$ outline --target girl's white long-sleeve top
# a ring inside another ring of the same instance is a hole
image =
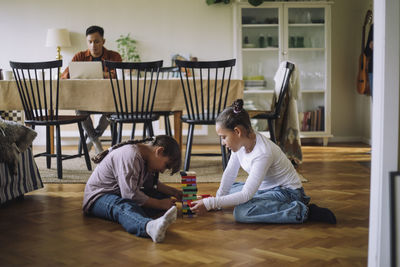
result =
[[[238,151],[232,152],[227,166],[223,174],[220,186],[215,197],[210,197],[202,200],[207,210],[235,206],[246,202],[250,200],[258,190],[267,190],[279,186],[292,189],[297,189],[302,187],[301,180],[289,159],[286,156],[279,147],[268,138],[256,131],[256,143],[252,151],[248,153],[245,152],[245,148],[241,147]],[[248,177],[241,191],[228,195],[229,191],[237,176],[240,166],[248,173]]]

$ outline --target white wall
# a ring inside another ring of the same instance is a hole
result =
[[[132,37],[138,41],[138,48],[143,60],[163,59],[165,67],[170,65],[171,55],[176,53],[196,55],[200,60],[215,59],[224,59],[233,57],[233,34],[234,30],[232,4],[228,5],[220,4],[208,6],[204,0],[116,0],[112,1],[104,0],[67,1],[55,0],[9,0],[1,1],[0,16],[0,25],[2,40],[0,44],[0,68],[9,68],[9,60],[37,61],[55,59],[56,49],[44,47],[47,28],[67,28],[71,33],[72,47],[62,49],[65,67],[76,52],[86,49],[84,32],[88,26],[97,24],[105,28],[106,48],[117,50],[115,40],[122,34],[131,33]],[[366,8],[372,0],[336,0],[332,7],[332,130],[334,141],[368,140],[370,136],[369,113],[369,98],[357,95],[355,86],[361,38],[361,30]]]
[[[354,0],[350,1],[344,0],[336,0],[332,6],[332,87],[332,132],[336,141],[356,141],[360,140],[370,142],[370,97],[358,94],[356,88],[356,80],[358,68],[358,61],[361,50],[361,33],[365,15],[368,8],[372,9],[372,0]],[[369,26],[366,33],[367,38]]]
[[[358,128],[362,141],[371,143],[371,137],[372,129],[371,131],[372,119],[372,97],[368,96],[362,95],[357,94],[356,99],[356,112],[357,116],[356,119],[358,124]],[[373,4],[373,0],[366,1],[359,1],[356,12],[359,12],[362,16],[360,23],[360,30],[365,19],[365,15],[368,9],[372,10],[374,16]],[[365,39],[366,41],[367,39],[370,28],[370,25],[367,25]],[[360,46],[361,42],[360,36],[359,44],[359,50],[361,49]],[[361,29],[359,34],[361,37]]]
[[[208,6],[204,0],[112,0],[88,0],[82,1],[72,0],[68,1],[54,0],[10,0],[1,2],[0,15],[0,25],[2,40],[0,44],[0,68],[9,68],[8,60],[24,60],[29,61],[55,59],[56,49],[45,47],[46,32],[48,28],[67,28],[71,33],[72,47],[62,49],[65,67],[77,51],[86,49],[85,36],[85,31],[88,26],[100,24],[105,30],[106,47],[113,50],[117,48],[115,41],[122,34],[131,33],[131,37],[138,41],[138,47],[143,61],[163,58],[165,67],[171,64],[171,55],[176,53],[191,54],[201,59],[224,59],[231,58],[233,54],[232,46],[233,40],[232,16],[231,5],[220,5]]]
[[[398,146],[399,134],[400,64],[400,21],[399,17],[400,9],[400,5],[398,0],[376,0],[374,4],[375,11],[374,30],[374,89],[374,108],[372,134],[372,144],[370,206],[370,212],[368,258],[368,266],[372,267],[379,266],[400,266],[399,262],[391,264],[390,260],[391,252],[391,242],[390,238],[394,234],[391,230],[390,216],[391,210],[389,196],[390,189],[389,180],[389,172],[394,171],[398,171],[398,163],[399,155]],[[396,212],[399,212],[398,207]]]
[[[0,44],[0,68],[9,69],[9,60],[33,61],[54,60],[56,55],[56,48],[45,47],[46,33],[48,28],[67,28],[70,32],[72,46],[68,48],[62,48],[63,66],[66,67],[76,52],[87,49],[85,38],[85,29],[92,25],[101,25],[105,30],[105,45],[108,49],[117,50],[117,45],[115,41],[121,34],[125,35],[129,33],[138,43],[138,48],[142,61],[164,59],[164,66],[171,66],[171,56],[177,53],[187,56],[196,56],[200,60],[208,60],[227,59],[233,57],[233,40],[232,5],[218,5],[208,6],[204,0],[100,0],[71,1],[51,0],[9,0],[0,2],[0,25],[2,40]],[[41,131],[34,144],[44,144],[45,140],[41,136]],[[208,142],[204,136],[197,141]],[[210,140],[218,140],[213,136]],[[212,129],[208,131],[215,135]]]

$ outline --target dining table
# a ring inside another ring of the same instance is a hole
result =
[[[60,80],[59,105],[59,110],[85,110],[103,112],[115,112],[114,100],[109,79],[64,79]],[[173,112],[174,122],[174,137],[182,149],[182,123],[181,116],[185,113],[186,107],[180,78],[176,79],[166,79],[158,80],[157,92],[154,107],[154,111],[169,111]],[[17,86],[15,80],[0,80],[0,110],[23,110]],[[243,98],[244,80],[231,79],[227,101],[228,106],[235,100],[239,98]]]

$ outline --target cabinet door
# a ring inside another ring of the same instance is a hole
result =
[[[237,15],[238,21],[237,41],[238,49],[239,74],[245,81],[245,87],[244,96],[246,109],[270,109],[275,84],[273,79],[280,62],[287,60],[295,62],[299,75],[301,97],[298,101],[300,128],[303,137],[323,137],[325,144],[330,136],[330,68],[329,64],[330,58],[330,4],[321,4],[313,2],[305,2],[297,3],[293,2],[269,3],[265,2],[258,7],[253,7],[247,4],[240,4]],[[262,131],[266,127],[255,120],[254,125],[257,130]]]
[[[279,64],[280,58],[281,29],[280,25],[281,17],[281,8],[277,7],[259,8],[249,7],[241,8],[241,53],[243,70],[242,71],[245,82],[245,90],[272,90],[274,86],[274,82],[273,77]]]
[[[326,82],[327,65],[325,17],[325,7],[300,7],[296,6],[292,7],[288,6],[285,9],[285,15],[284,48],[284,55],[286,55],[287,59],[294,62],[299,73],[300,86],[302,94],[301,98],[298,102],[299,118],[301,123],[300,128],[301,131],[325,131],[325,114],[326,98],[327,80]]]

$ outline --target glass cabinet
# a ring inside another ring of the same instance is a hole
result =
[[[298,110],[301,134],[302,138],[322,138],[325,146],[331,136],[330,121],[330,2],[321,1],[315,2],[310,1],[304,2],[265,2],[257,7],[252,6],[245,1],[239,1],[234,9],[236,30],[234,34],[235,38],[238,77],[243,79],[245,83],[244,97],[246,108],[251,109],[265,109],[270,107],[275,84],[274,77],[280,62],[287,60],[295,63],[298,71],[301,92],[301,96],[298,102]],[[263,122],[254,121],[254,127],[261,132],[266,126]]]

